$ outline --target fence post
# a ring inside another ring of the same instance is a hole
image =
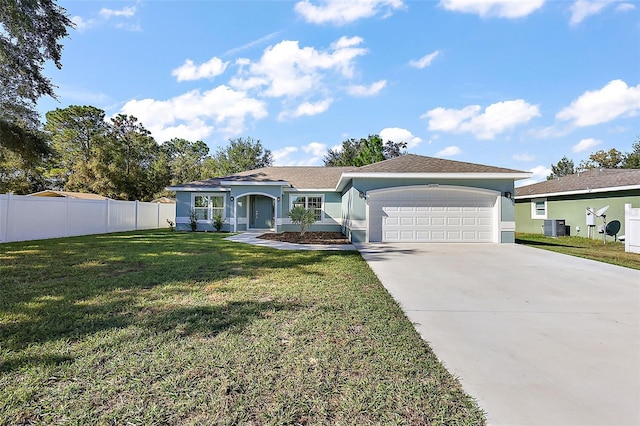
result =
[[[157,229],[160,229],[160,216],[161,212],[160,211],[160,207],[161,203],[156,203],[157,207]]]
[[[105,218],[105,233],[109,233],[110,231],[110,199],[108,198],[105,199],[106,204],[106,208],[105,209],[106,213]]]
[[[69,235],[69,223],[70,197],[66,196],[68,197],[65,197],[65,222],[64,237],[68,237]]]
[[[628,203],[625,206],[624,227],[625,225],[625,252],[630,252],[630,240],[632,236],[630,230],[631,232],[631,214],[632,204]]]
[[[2,223],[0,223],[0,242],[8,242],[9,238],[8,233],[10,228],[9,217],[11,198],[13,194],[10,192],[6,194],[6,200],[4,208],[4,212],[0,213],[0,218],[3,218]]]
[[[139,202],[137,199],[135,202],[135,228],[136,232],[138,230],[138,226],[139,206]]]

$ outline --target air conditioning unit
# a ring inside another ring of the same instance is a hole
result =
[[[566,227],[564,219],[551,219],[549,220],[544,220],[543,230],[545,236],[555,237],[562,236],[566,236]]]

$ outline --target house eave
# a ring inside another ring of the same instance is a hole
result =
[[[181,192],[229,192],[230,190],[229,188],[217,187],[191,187],[178,186],[174,187],[168,187],[164,188],[168,191]]]
[[[640,185],[628,185],[626,186],[596,188],[579,190],[556,192],[543,193],[539,193],[523,195],[518,195],[514,197],[515,200],[524,199],[529,199],[549,197],[560,196],[577,195],[597,193],[622,191],[640,189]]]
[[[291,186],[289,182],[285,181],[246,181],[228,180],[219,181],[221,185],[230,186],[287,186]]]
[[[342,190],[348,181],[354,178],[378,178],[401,179],[450,179],[454,180],[475,179],[489,180],[490,179],[509,179],[518,180],[531,178],[533,174],[528,172],[524,173],[482,173],[480,172],[468,173],[383,173],[373,172],[367,173],[350,172],[348,173],[343,173],[336,187],[336,190]]]

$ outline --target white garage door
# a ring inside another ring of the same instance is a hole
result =
[[[370,241],[398,242],[494,242],[496,220],[494,219],[497,197],[493,194],[471,190],[435,188],[396,190],[372,196],[370,202]]]

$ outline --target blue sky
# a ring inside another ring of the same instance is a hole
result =
[[[138,117],[160,143],[175,137],[205,141],[213,151],[233,137],[250,136],[259,140],[274,153],[275,165],[322,165],[322,155],[345,140],[379,133],[384,139],[408,142],[411,153],[533,171],[533,181],[543,180],[564,154],[577,164],[595,150],[615,148],[627,152],[640,134],[640,4],[635,1],[455,0],[425,1],[386,0],[218,1],[140,1],[59,1],[78,26],[64,42],[63,70],[47,67],[47,73],[58,87],[59,100],[44,99],[38,104],[41,112],[70,105],[93,105],[104,109],[109,116],[124,112]]]

